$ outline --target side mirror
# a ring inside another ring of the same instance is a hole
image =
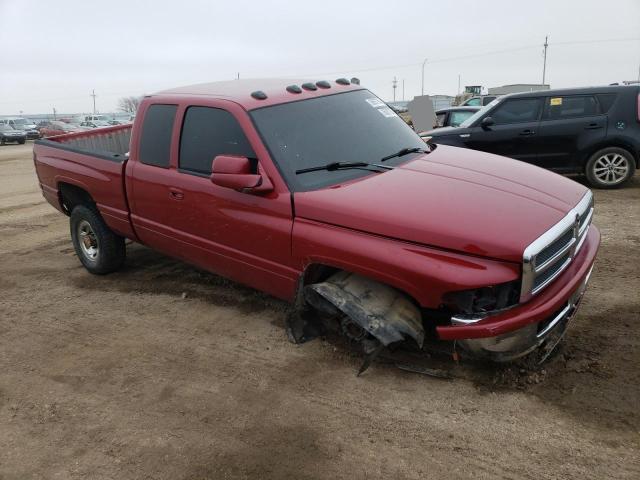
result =
[[[241,191],[247,191],[265,193],[273,190],[273,185],[265,174],[260,169],[259,173],[252,173],[252,168],[251,161],[246,157],[226,155],[217,155],[212,162],[212,169],[211,180],[213,184],[223,187]]]
[[[483,118],[480,125],[482,129],[488,130],[493,124],[494,126],[494,120],[489,116]]]

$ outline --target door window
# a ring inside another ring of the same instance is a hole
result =
[[[170,163],[170,153],[171,139],[177,106],[175,105],[154,104],[147,109],[143,123],[142,132],[140,143],[140,162],[164,168],[168,168]]]
[[[438,127],[443,127],[445,122],[446,116],[447,115],[445,111],[444,113],[440,113],[436,115],[436,121],[435,126]]]
[[[231,113],[222,109],[206,107],[189,107],[186,112],[181,135],[180,146],[179,169],[190,173],[211,175],[212,160],[217,156],[225,154],[242,156],[255,159],[256,157],[239,123]]]
[[[578,117],[590,116],[598,114],[598,110],[596,101],[594,97],[589,95],[584,95],[580,96],[551,97],[546,99],[545,110],[545,119],[560,119]]]
[[[496,125],[501,124],[507,124],[529,122],[535,121],[539,118],[540,103],[540,99],[518,99],[508,100],[501,104],[489,114]]]

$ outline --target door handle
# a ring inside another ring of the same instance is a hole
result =
[[[183,200],[184,198],[184,193],[180,190],[176,188],[171,187],[170,189],[169,187],[169,195],[171,199],[176,200]]]
[[[585,125],[585,129],[598,129],[603,127],[602,125],[595,123],[591,123],[586,126]]]
[[[528,136],[536,134],[534,130],[527,129],[522,131],[521,131],[519,135],[524,136]]]

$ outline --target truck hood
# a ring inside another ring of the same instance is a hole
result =
[[[523,162],[478,151],[440,145],[431,153],[416,156],[393,170],[379,174],[375,173],[348,183],[315,191],[294,193],[295,216],[315,221],[391,238],[464,253],[515,262],[521,262],[524,249],[534,240],[565,216],[587,192],[587,188],[569,179]]]

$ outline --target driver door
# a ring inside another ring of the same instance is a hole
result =
[[[538,131],[542,102],[542,98],[515,98],[500,103],[483,118],[492,117],[494,124],[483,128],[480,124],[474,127],[467,142],[467,147],[536,164],[539,146],[538,141]]]

